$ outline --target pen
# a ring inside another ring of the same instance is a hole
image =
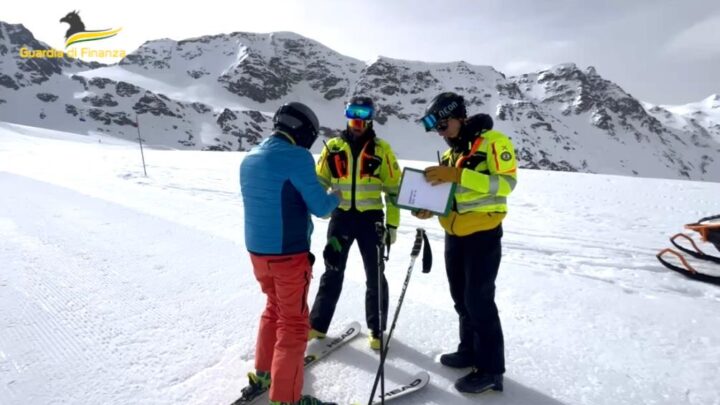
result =
[[[437,155],[437,160],[439,165],[442,165],[440,153],[439,151],[436,151]]]

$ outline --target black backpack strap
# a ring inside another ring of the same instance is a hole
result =
[[[422,232],[424,245],[423,250],[423,259],[422,257],[423,268],[422,273],[428,273],[431,271],[433,258],[432,257],[432,252],[427,234],[423,228]]]

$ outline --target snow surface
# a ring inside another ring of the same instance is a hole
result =
[[[264,298],[254,278],[243,242],[243,212],[238,183],[238,168],[244,153],[145,149],[148,177],[143,176],[138,145],[97,135],[76,135],[0,122],[0,404],[228,404],[238,396],[253,365],[255,333]],[[660,266],[654,256],[684,224],[720,211],[720,183],[522,170],[505,225],[504,256],[497,284],[497,299],[505,334],[507,366],[505,392],[474,396],[457,393],[451,384],[465,372],[441,367],[436,357],[456,346],[457,322],[448,291],[443,262],[443,232],[436,220],[419,221],[405,211],[388,266],[392,312],[399,296],[416,227],[426,227],[436,261],[431,274],[422,274],[416,265],[392,342],[386,372],[388,385],[423,368],[431,374],[430,387],[396,404],[720,404],[720,288],[685,278]],[[305,392],[342,403],[367,400],[379,356],[369,349],[364,335],[306,372]],[[357,248],[351,251],[344,288],[332,328],[364,317],[364,273]],[[326,238],[327,220],[317,219],[312,251],[319,255]],[[317,266],[309,297],[313,300],[322,268]],[[421,168],[432,163],[402,160],[401,164]]]

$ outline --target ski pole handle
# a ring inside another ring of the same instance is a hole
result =
[[[417,228],[416,231],[416,235],[414,244],[411,253],[411,257],[416,258],[418,257],[422,246],[424,230],[423,228]]]

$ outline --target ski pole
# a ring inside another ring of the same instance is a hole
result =
[[[376,224],[376,231],[378,235],[378,243],[377,247],[378,261],[377,265],[378,291],[378,311],[380,335],[380,350],[381,358],[384,351],[384,333],[385,327],[383,305],[383,284],[382,282],[384,278],[384,261],[383,250],[385,243],[385,228],[381,221]],[[381,387],[381,403],[384,405],[384,367],[381,362],[381,366],[378,370],[378,374],[376,377],[376,387],[378,377],[382,376]]]
[[[383,347],[383,343],[381,338],[381,354],[380,362],[371,393],[368,405],[372,405],[373,400],[378,384],[382,376],[380,397],[381,401],[381,404],[384,404],[384,365],[387,355],[389,343],[393,333],[410,279],[416,258],[418,257],[422,246],[425,231],[421,228],[417,228],[415,241],[411,253],[411,259],[401,293],[397,307],[395,311],[392,324],[388,334],[388,338]]]

